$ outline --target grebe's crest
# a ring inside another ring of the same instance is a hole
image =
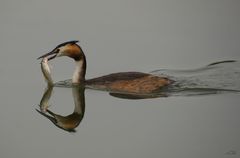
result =
[[[59,48],[66,45],[71,44],[71,45],[75,44],[79,42],[78,40],[71,40],[73,41],[68,41],[58,45],[55,49]]]

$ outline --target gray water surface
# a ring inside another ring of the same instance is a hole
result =
[[[240,0],[210,0],[206,1],[184,0],[162,0],[156,1],[130,0],[116,1],[112,0],[92,1],[78,1],[74,0],[64,1],[51,1],[47,0],[35,1],[2,0],[0,4],[0,18],[1,22],[0,33],[0,95],[0,158],[41,158],[46,157],[57,158],[61,157],[110,158],[204,158],[216,158],[239,157],[240,151],[240,118],[239,93],[218,93],[213,95],[175,96],[138,100],[131,100],[112,97],[107,92],[85,89],[85,105],[79,125],[75,128],[76,132],[69,132],[56,126],[44,116],[38,113],[35,109],[39,109],[39,104],[45,91],[46,85],[42,76],[39,62],[36,58],[53,49],[56,45],[69,40],[80,40],[80,44],[86,54],[88,65],[86,79],[115,72],[128,71],[150,72],[156,70],[161,74],[168,70],[166,74],[181,77],[171,70],[193,70],[213,62],[227,60],[240,60],[240,22],[239,13]],[[75,106],[72,88],[54,87],[49,102],[49,110],[59,115],[66,116],[73,113]],[[71,78],[74,66],[72,60],[65,58],[60,58],[51,62],[53,78],[55,82]],[[179,79],[188,78],[188,74]]]

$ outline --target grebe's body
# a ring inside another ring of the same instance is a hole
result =
[[[46,54],[38,58],[42,58],[50,56],[48,59],[50,60],[56,57],[63,56],[67,56],[74,59],[76,63],[76,67],[72,78],[72,83],[75,84],[85,84],[86,86],[90,86],[99,89],[103,89],[111,91],[123,92],[130,93],[152,93],[159,90],[164,87],[170,85],[173,81],[167,78],[163,77],[155,76],[150,74],[138,72],[125,72],[115,73],[100,77],[87,80],[85,80],[86,68],[86,58],[80,46],[76,44],[79,41],[70,41],[59,45],[49,53]]]
[[[98,89],[103,89],[111,91],[119,92],[134,93],[151,93],[155,92],[159,90],[163,87],[169,85],[172,81],[166,78],[156,76],[149,74],[138,72],[122,72],[118,73],[115,73],[108,75],[92,79],[86,80],[86,85],[91,86]]]

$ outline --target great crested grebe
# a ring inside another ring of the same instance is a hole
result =
[[[111,91],[131,93],[153,93],[160,90],[160,89],[169,85],[174,81],[164,77],[155,76],[150,74],[139,72],[123,72],[115,73],[95,78],[91,79],[85,80],[86,68],[86,58],[81,48],[77,43],[79,41],[69,41],[59,45],[50,52],[38,58],[38,59],[47,57],[49,61],[50,60],[61,56],[67,56],[75,60],[76,64],[75,70],[73,74],[72,81],[73,84],[83,84],[87,86],[94,87],[98,89],[102,89]]]

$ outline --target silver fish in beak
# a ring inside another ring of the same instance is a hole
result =
[[[49,59],[46,57],[44,57],[41,62],[41,69],[44,77],[49,86],[53,86],[53,81],[51,76],[51,72],[49,67],[48,62]]]

